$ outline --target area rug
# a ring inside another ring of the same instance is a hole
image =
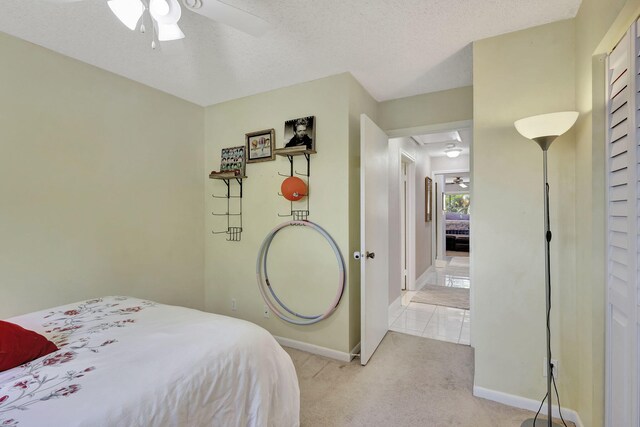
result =
[[[410,301],[413,302],[436,305],[444,306],[463,309],[470,309],[469,298],[469,289],[465,288],[459,288],[427,284],[419,291],[416,294]]]

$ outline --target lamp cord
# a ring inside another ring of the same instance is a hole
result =
[[[552,379],[553,385],[555,390],[558,403],[559,410],[559,414],[563,424],[564,424],[565,427],[568,427],[562,415],[561,409],[561,405],[560,403],[558,390],[556,385],[555,376],[552,372]]]
[[[535,427],[538,416],[539,415],[543,405],[548,396],[548,393],[545,393],[545,395],[541,402],[537,412],[534,418],[533,425]]]
[[[560,418],[565,427],[568,427],[562,415],[558,389],[556,384],[554,370],[554,366],[551,362],[551,346],[549,349],[549,360],[547,360],[547,375],[550,375],[556,395],[558,404]],[[549,209],[545,214],[546,216],[546,223],[548,228],[545,232],[546,243],[549,247],[552,238]],[[552,303],[551,293],[549,289],[549,300],[548,309],[546,315],[546,323],[547,331],[550,337],[551,332],[550,323],[550,316]],[[534,418],[534,426],[543,404],[548,396],[550,399],[549,393],[546,393]],[[549,206],[549,185],[547,181],[545,184],[545,194],[547,206]],[[548,406],[551,402],[549,398]],[[553,421],[549,420],[549,424]],[[550,270],[549,272],[546,274],[550,274]]]

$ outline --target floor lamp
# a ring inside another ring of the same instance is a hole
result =
[[[562,427],[552,421],[552,381],[553,369],[551,360],[551,342],[550,319],[551,295],[550,270],[550,242],[552,238],[549,222],[549,188],[547,176],[547,151],[553,141],[572,127],[577,119],[579,112],[559,112],[534,116],[517,120],[514,125],[519,133],[526,138],[534,141],[539,145],[543,152],[544,206],[544,229],[545,251],[545,278],[546,312],[547,382],[547,398],[548,420],[533,418],[524,421],[520,427],[541,427],[545,425],[549,427]]]

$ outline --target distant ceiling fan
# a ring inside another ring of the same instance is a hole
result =
[[[466,188],[468,187],[464,182],[464,180],[460,177],[456,177],[453,181],[453,183],[458,185],[462,188]]]
[[[107,3],[112,11],[124,25],[133,31],[137,29],[144,33],[146,29],[144,23],[144,15],[147,11],[153,24],[154,36],[151,47],[156,48],[156,41],[165,41],[178,40],[186,37],[178,25],[182,11],[179,0],[108,0]],[[218,0],[181,0],[185,8],[215,21],[231,26],[241,31],[257,37],[263,34],[270,29],[270,24],[261,18]],[[52,3],[71,3],[83,0],[45,0]]]

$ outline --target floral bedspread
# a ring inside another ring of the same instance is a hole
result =
[[[296,374],[289,357],[268,332],[248,322],[180,307],[169,306],[129,297],[104,297],[13,318],[7,320],[44,335],[59,347],[58,351],[0,374],[0,427],[13,426],[152,426],[205,425],[298,426],[299,392]]]

